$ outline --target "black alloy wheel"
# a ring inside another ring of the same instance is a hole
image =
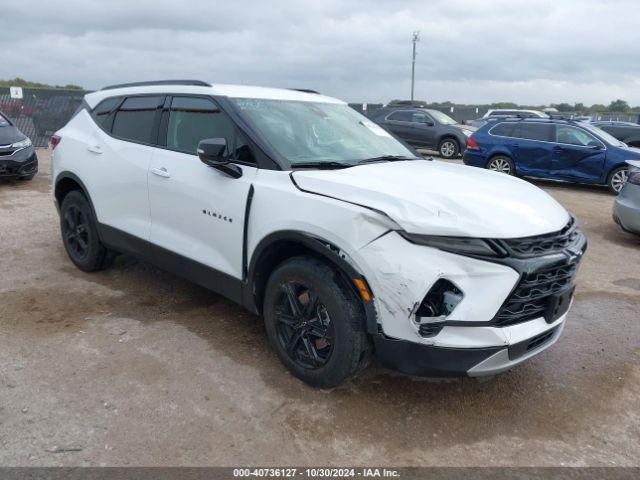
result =
[[[326,306],[322,303],[314,289],[296,282],[291,281],[282,284],[280,297],[276,304],[275,317],[277,324],[277,336],[281,346],[290,358],[299,366],[306,369],[316,369],[325,365],[330,357],[333,349],[334,328]]]
[[[72,205],[64,212],[63,223],[63,236],[68,247],[68,251],[76,260],[80,261],[85,260],[89,253],[89,244],[88,219],[78,207]]]

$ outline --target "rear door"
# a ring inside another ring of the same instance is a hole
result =
[[[165,106],[159,140],[160,148],[155,149],[148,175],[152,225],[151,230],[151,241],[164,249],[238,279],[242,278],[242,266],[243,224],[249,189],[257,171],[251,147],[232,121],[211,98],[192,96],[174,96]],[[196,153],[198,142],[208,138],[226,138],[227,152],[241,167],[244,175],[236,179],[202,163]],[[223,292],[223,284],[215,288]]]
[[[96,128],[88,143],[86,155],[92,159],[91,174],[86,176],[99,222],[147,241],[150,235],[150,215],[147,182],[147,175],[161,111],[160,108],[164,101],[164,96],[138,96],[108,100],[100,104],[91,115],[101,128]]]
[[[506,140],[507,145],[512,154],[515,161],[517,170],[519,174],[532,176],[543,177],[548,176],[549,169],[551,165],[552,157],[553,124],[542,122],[538,123],[521,121],[517,123],[514,129],[513,137]]]
[[[602,175],[606,157],[606,148],[603,142],[585,130],[571,125],[555,125],[555,143],[553,153],[552,169],[554,176],[592,182],[600,181]]]

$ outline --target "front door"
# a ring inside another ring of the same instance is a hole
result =
[[[554,176],[591,182],[599,182],[602,176],[606,155],[606,148],[603,143],[585,130],[569,125],[555,125],[556,143],[553,150],[552,168]]]
[[[202,97],[175,96],[172,100],[161,129],[162,143],[166,143],[166,148],[156,148],[152,158],[148,176],[151,211],[151,242],[165,249],[237,279],[242,279],[242,260],[245,207],[250,186],[257,172],[257,168],[251,165],[252,156],[248,146],[229,117],[210,99]],[[202,163],[196,153],[198,142],[206,138],[225,138],[227,143],[227,153],[238,161],[238,152],[242,152],[242,159],[239,163],[244,175],[236,179]]]

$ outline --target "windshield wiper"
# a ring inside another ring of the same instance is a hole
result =
[[[358,164],[364,164],[382,162],[400,161],[413,160],[417,160],[420,158],[414,157],[409,157],[397,155],[384,155],[382,156],[369,158],[358,161]]]
[[[317,162],[310,162],[292,163],[291,166],[292,169],[304,168],[313,169],[315,168],[320,169],[337,169],[348,168],[354,166],[351,164],[343,163],[332,161],[322,162],[321,160]]]

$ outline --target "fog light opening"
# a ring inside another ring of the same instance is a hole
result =
[[[451,282],[445,279],[439,279],[431,288],[416,311],[415,316],[415,320],[419,325],[419,331],[422,337],[428,337],[437,335],[443,327],[446,317],[450,315],[463,298],[463,292]]]

